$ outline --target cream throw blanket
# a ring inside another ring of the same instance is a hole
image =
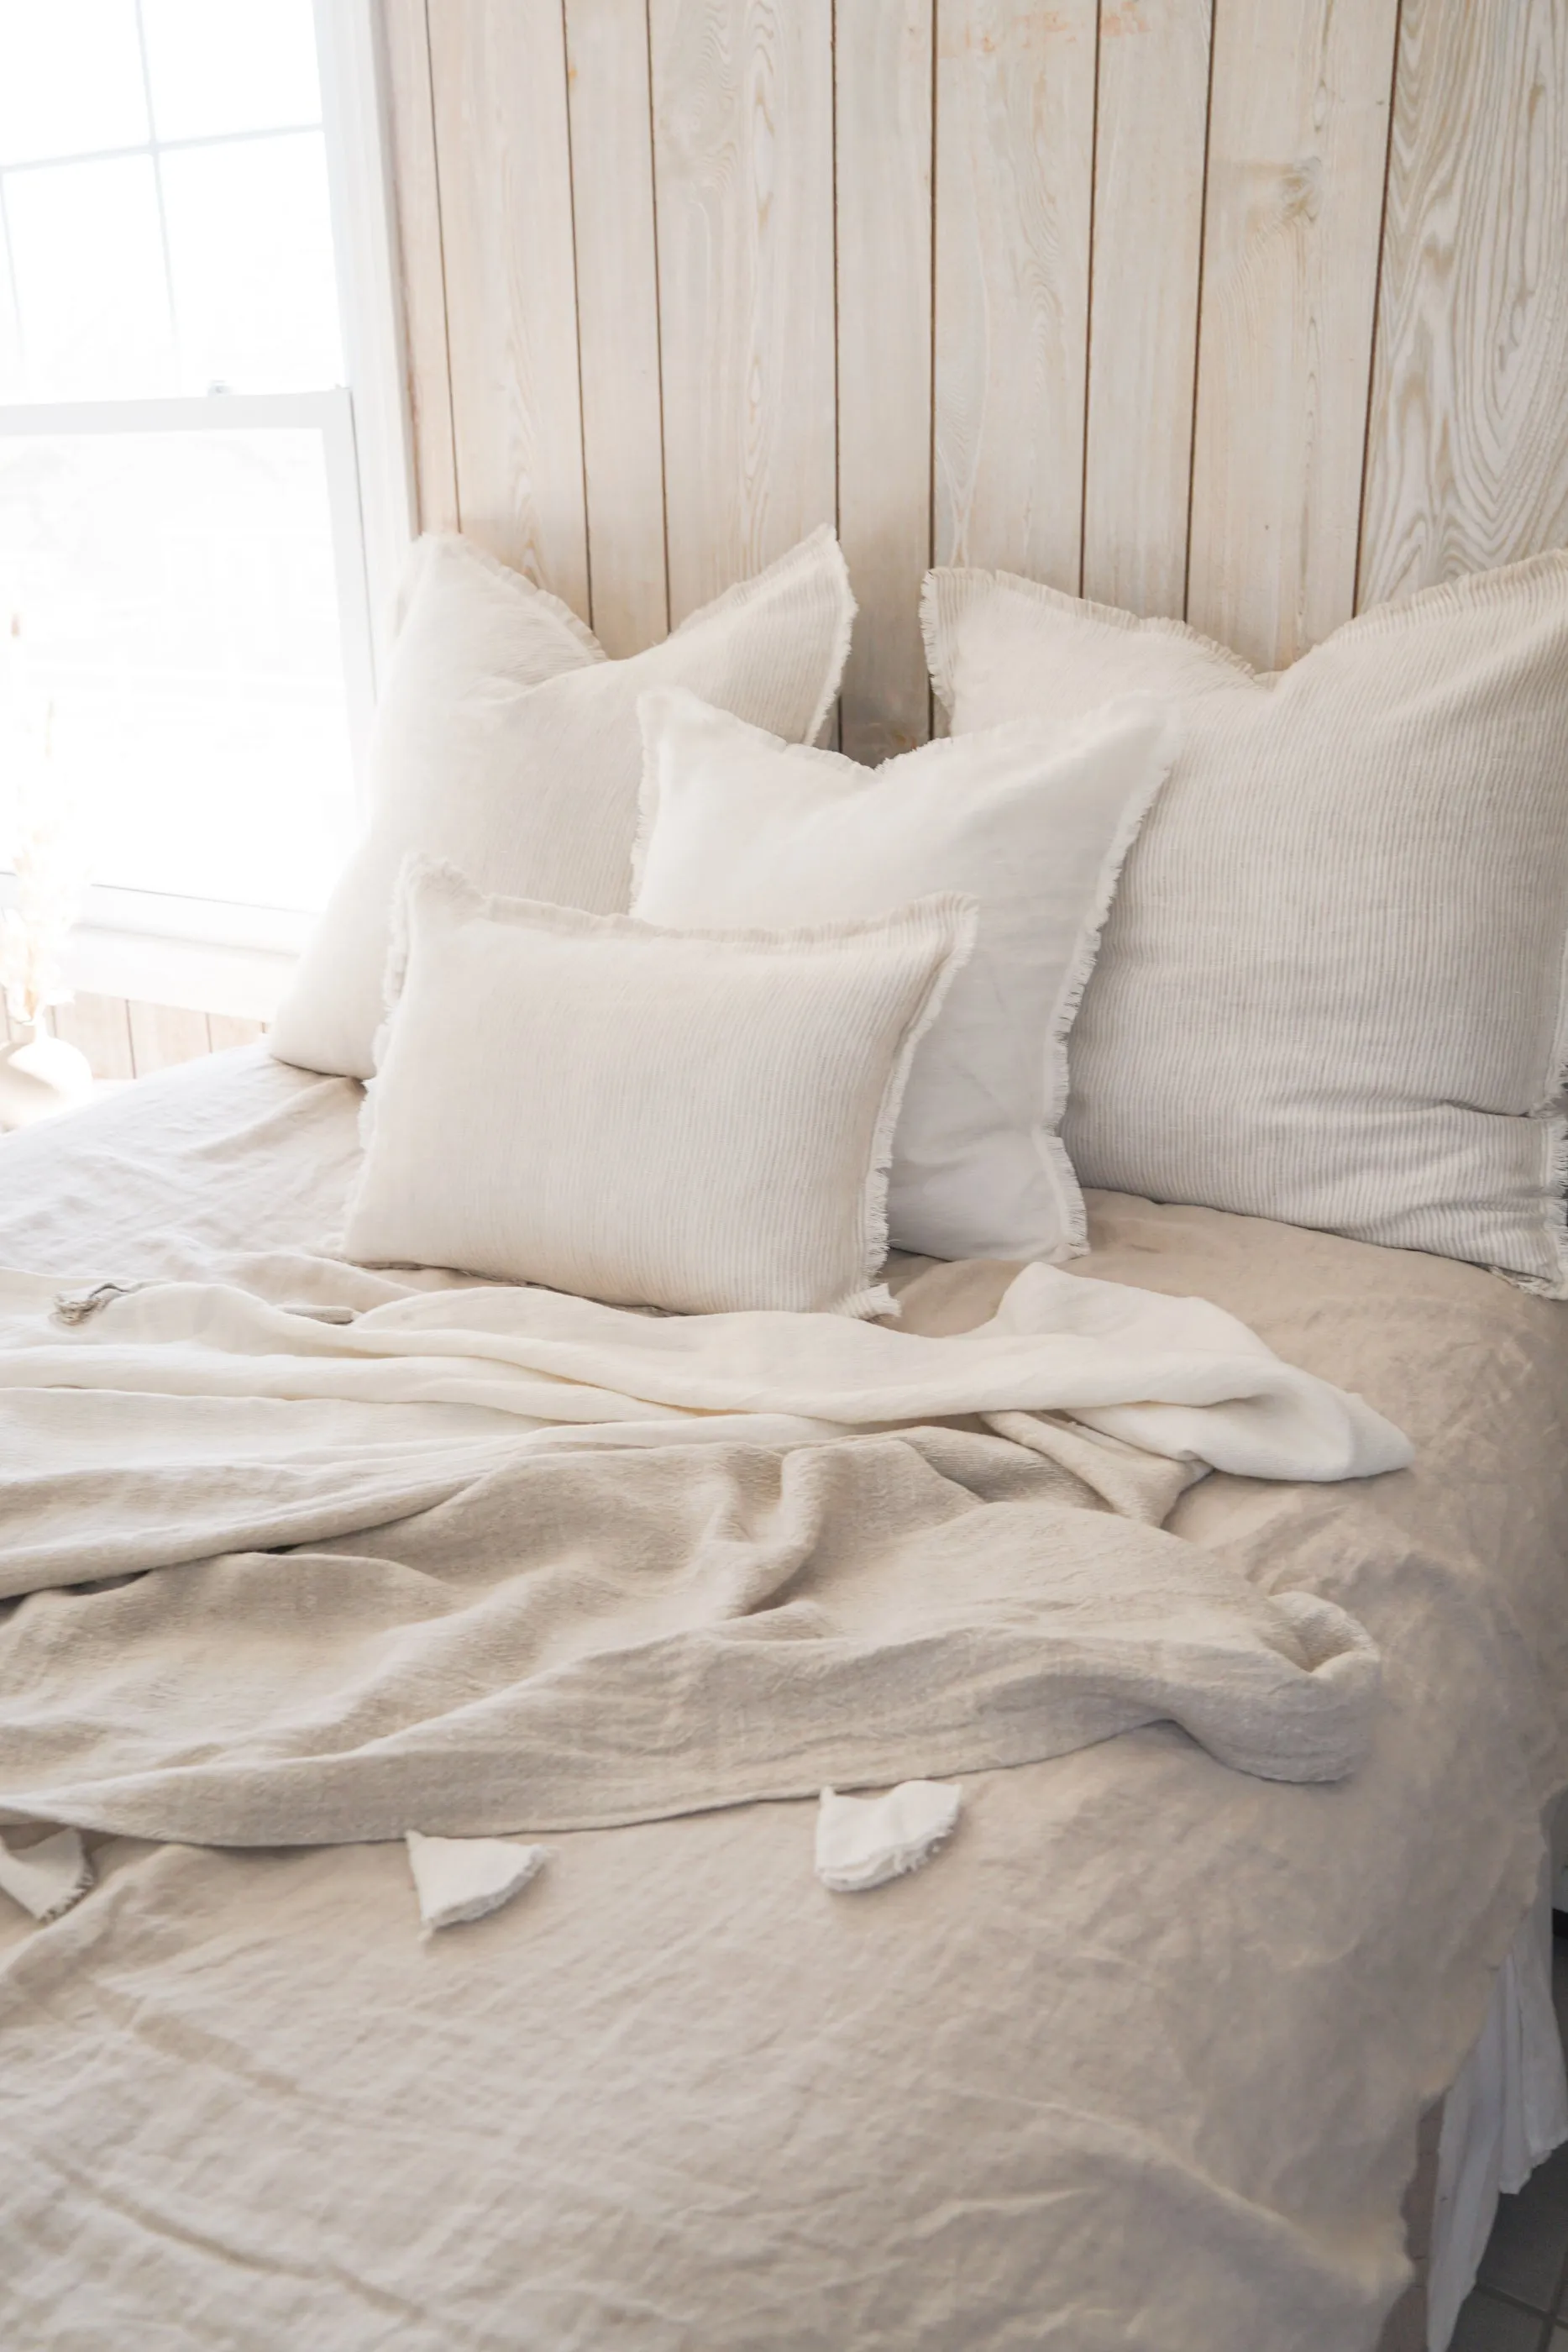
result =
[[[252,1264],[243,1280],[154,1284],[63,1323],[53,1281],[0,1276],[0,1442],[9,1464],[3,1591],[24,1598],[0,1628],[0,1821],[47,1821],[203,1844],[290,1844],[587,1827],[1034,1760],[1169,1717],[1226,1762],[1277,1780],[1337,1779],[1364,1755],[1378,1681],[1376,1651],[1341,1608],[1301,1591],[1272,1594],[1157,1528],[1181,1490],[1209,1465],[1260,1478],[1342,1479],[1403,1466],[1408,1444],[1364,1403],[1284,1364],[1220,1309],[1030,1266],[978,1329],[940,1338],[824,1316],[646,1317],[537,1290],[491,1286],[412,1291],[319,1259]]]

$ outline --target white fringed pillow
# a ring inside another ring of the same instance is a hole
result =
[[[1354,619],[1281,674],[1268,677],[1176,622],[1135,619],[1004,574],[945,570],[928,577],[925,615],[934,680],[957,736],[1029,716],[1066,720],[1114,695],[1138,688],[1175,699],[1186,724],[1186,749],[1130,856],[1073,1034],[1066,1143],[1084,1183],[1249,1213],[1492,1265],[1553,1297],[1568,1297],[1568,554],[1556,553],[1433,588]]]
[[[268,1036],[277,1057],[314,1069],[367,1077],[382,1010],[389,908],[403,858],[415,853],[452,861],[483,888],[609,913],[627,908],[641,763],[636,698],[650,686],[675,682],[792,739],[814,736],[832,701],[848,647],[853,608],[843,557],[825,527],[763,572],[693,614],[663,643],[624,661],[609,661],[592,635],[559,601],[459,538],[434,538],[417,549],[371,748],[371,813],[366,833],[345,867]]]
[[[940,889],[972,895],[979,907],[977,947],[915,1057],[894,1140],[888,1218],[895,1246],[941,1257],[1066,1258],[1085,1247],[1084,1204],[1058,1131],[1067,1094],[1067,1036],[1125,851],[1176,755],[1176,730],[1163,705],[1134,697],[1067,728],[1027,723],[923,746],[873,770],[832,752],[790,744],[672,688],[642,698],[645,780],[633,911],[649,921],[675,928],[814,924],[865,919]]]
[[[762,1308],[883,1313],[892,1299],[874,1285],[888,1246],[884,1202],[892,1132],[912,1055],[974,940],[973,904],[954,896],[928,898],[875,922],[782,933],[667,932],[635,919],[484,896],[450,868],[412,863],[388,977],[391,1010],[367,1106],[366,1159],[349,1210],[345,1252],[361,1262],[445,1265],[622,1304],[695,1313]]]

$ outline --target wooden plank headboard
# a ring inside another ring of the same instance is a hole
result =
[[[1568,0],[382,0],[423,521],[466,530],[567,597],[616,654],[633,650],[824,520],[838,521],[862,608],[840,721],[845,748],[874,758],[925,736],[928,711],[915,599],[929,561],[999,564],[1138,610],[1185,615],[1265,665],[1289,660],[1364,604],[1568,540]]]

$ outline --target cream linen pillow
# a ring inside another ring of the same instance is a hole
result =
[[[957,735],[1029,715],[1066,720],[1113,694],[1140,688],[1176,699],[1186,720],[1186,750],[1131,854],[1072,1037],[1066,1143],[1084,1183],[1254,1214],[1490,1265],[1554,1297],[1568,1297],[1564,1185],[1568,1159],[1568,555],[1558,553],[1431,589],[1354,619],[1283,673],[1268,677],[1177,623],[1134,619],[1004,574],[949,570],[929,575],[924,608],[934,679]]]
[[[974,940],[973,905],[954,896],[929,898],[873,923],[792,932],[673,933],[632,919],[482,896],[451,868],[414,861],[404,883],[402,938],[388,967],[392,1010],[367,1107],[367,1155],[349,1213],[345,1251],[361,1262],[438,1264],[620,1303],[697,1312],[768,1308],[879,1314],[893,1301],[874,1282],[886,1253],[885,1190],[892,1132],[911,1056]]]
[[[676,928],[816,924],[864,919],[941,889],[972,895],[979,908],[977,948],[915,1056],[894,1139],[888,1217],[894,1246],[940,1257],[1065,1258],[1086,1246],[1083,1202],[1058,1131],[1068,1087],[1066,1040],[1124,853],[1176,754],[1175,725],[1162,705],[1134,697],[1068,727],[1026,723],[925,745],[872,770],[832,752],[790,744],[672,688],[643,696],[643,816],[633,910],[648,921]]]
[[[635,701],[648,686],[678,682],[789,737],[814,736],[831,705],[848,647],[853,605],[842,556],[830,530],[822,529],[764,572],[695,613],[663,643],[627,661],[610,662],[590,632],[556,599],[458,538],[438,538],[419,547],[371,746],[371,812],[366,833],[344,870],[268,1035],[275,1056],[310,1068],[366,1077],[382,1007],[389,908],[402,863],[411,852],[448,859],[488,889],[605,912],[627,908],[641,759]]]

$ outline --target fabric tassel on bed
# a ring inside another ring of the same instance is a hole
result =
[[[868,1891],[926,1864],[955,1829],[962,1805],[962,1791],[955,1784],[910,1780],[878,1798],[843,1797],[829,1787],[821,1790],[816,1826],[815,1865],[818,1877],[831,1892],[844,1893]]]
[[[406,1832],[406,1845],[425,1933],[476,1920],[504,1906],[536,1876],[549,1856],[547,1848],[538,1844],[519,1845],[509,1841],[486,1838],[459,1840],[427,1836],[413,1831]]]
[[[76,1830],[66,1828],[16,1852],[0,1838],[0,1888],[42,1925],[68,1912],[95,1884],[95,1870]]]

